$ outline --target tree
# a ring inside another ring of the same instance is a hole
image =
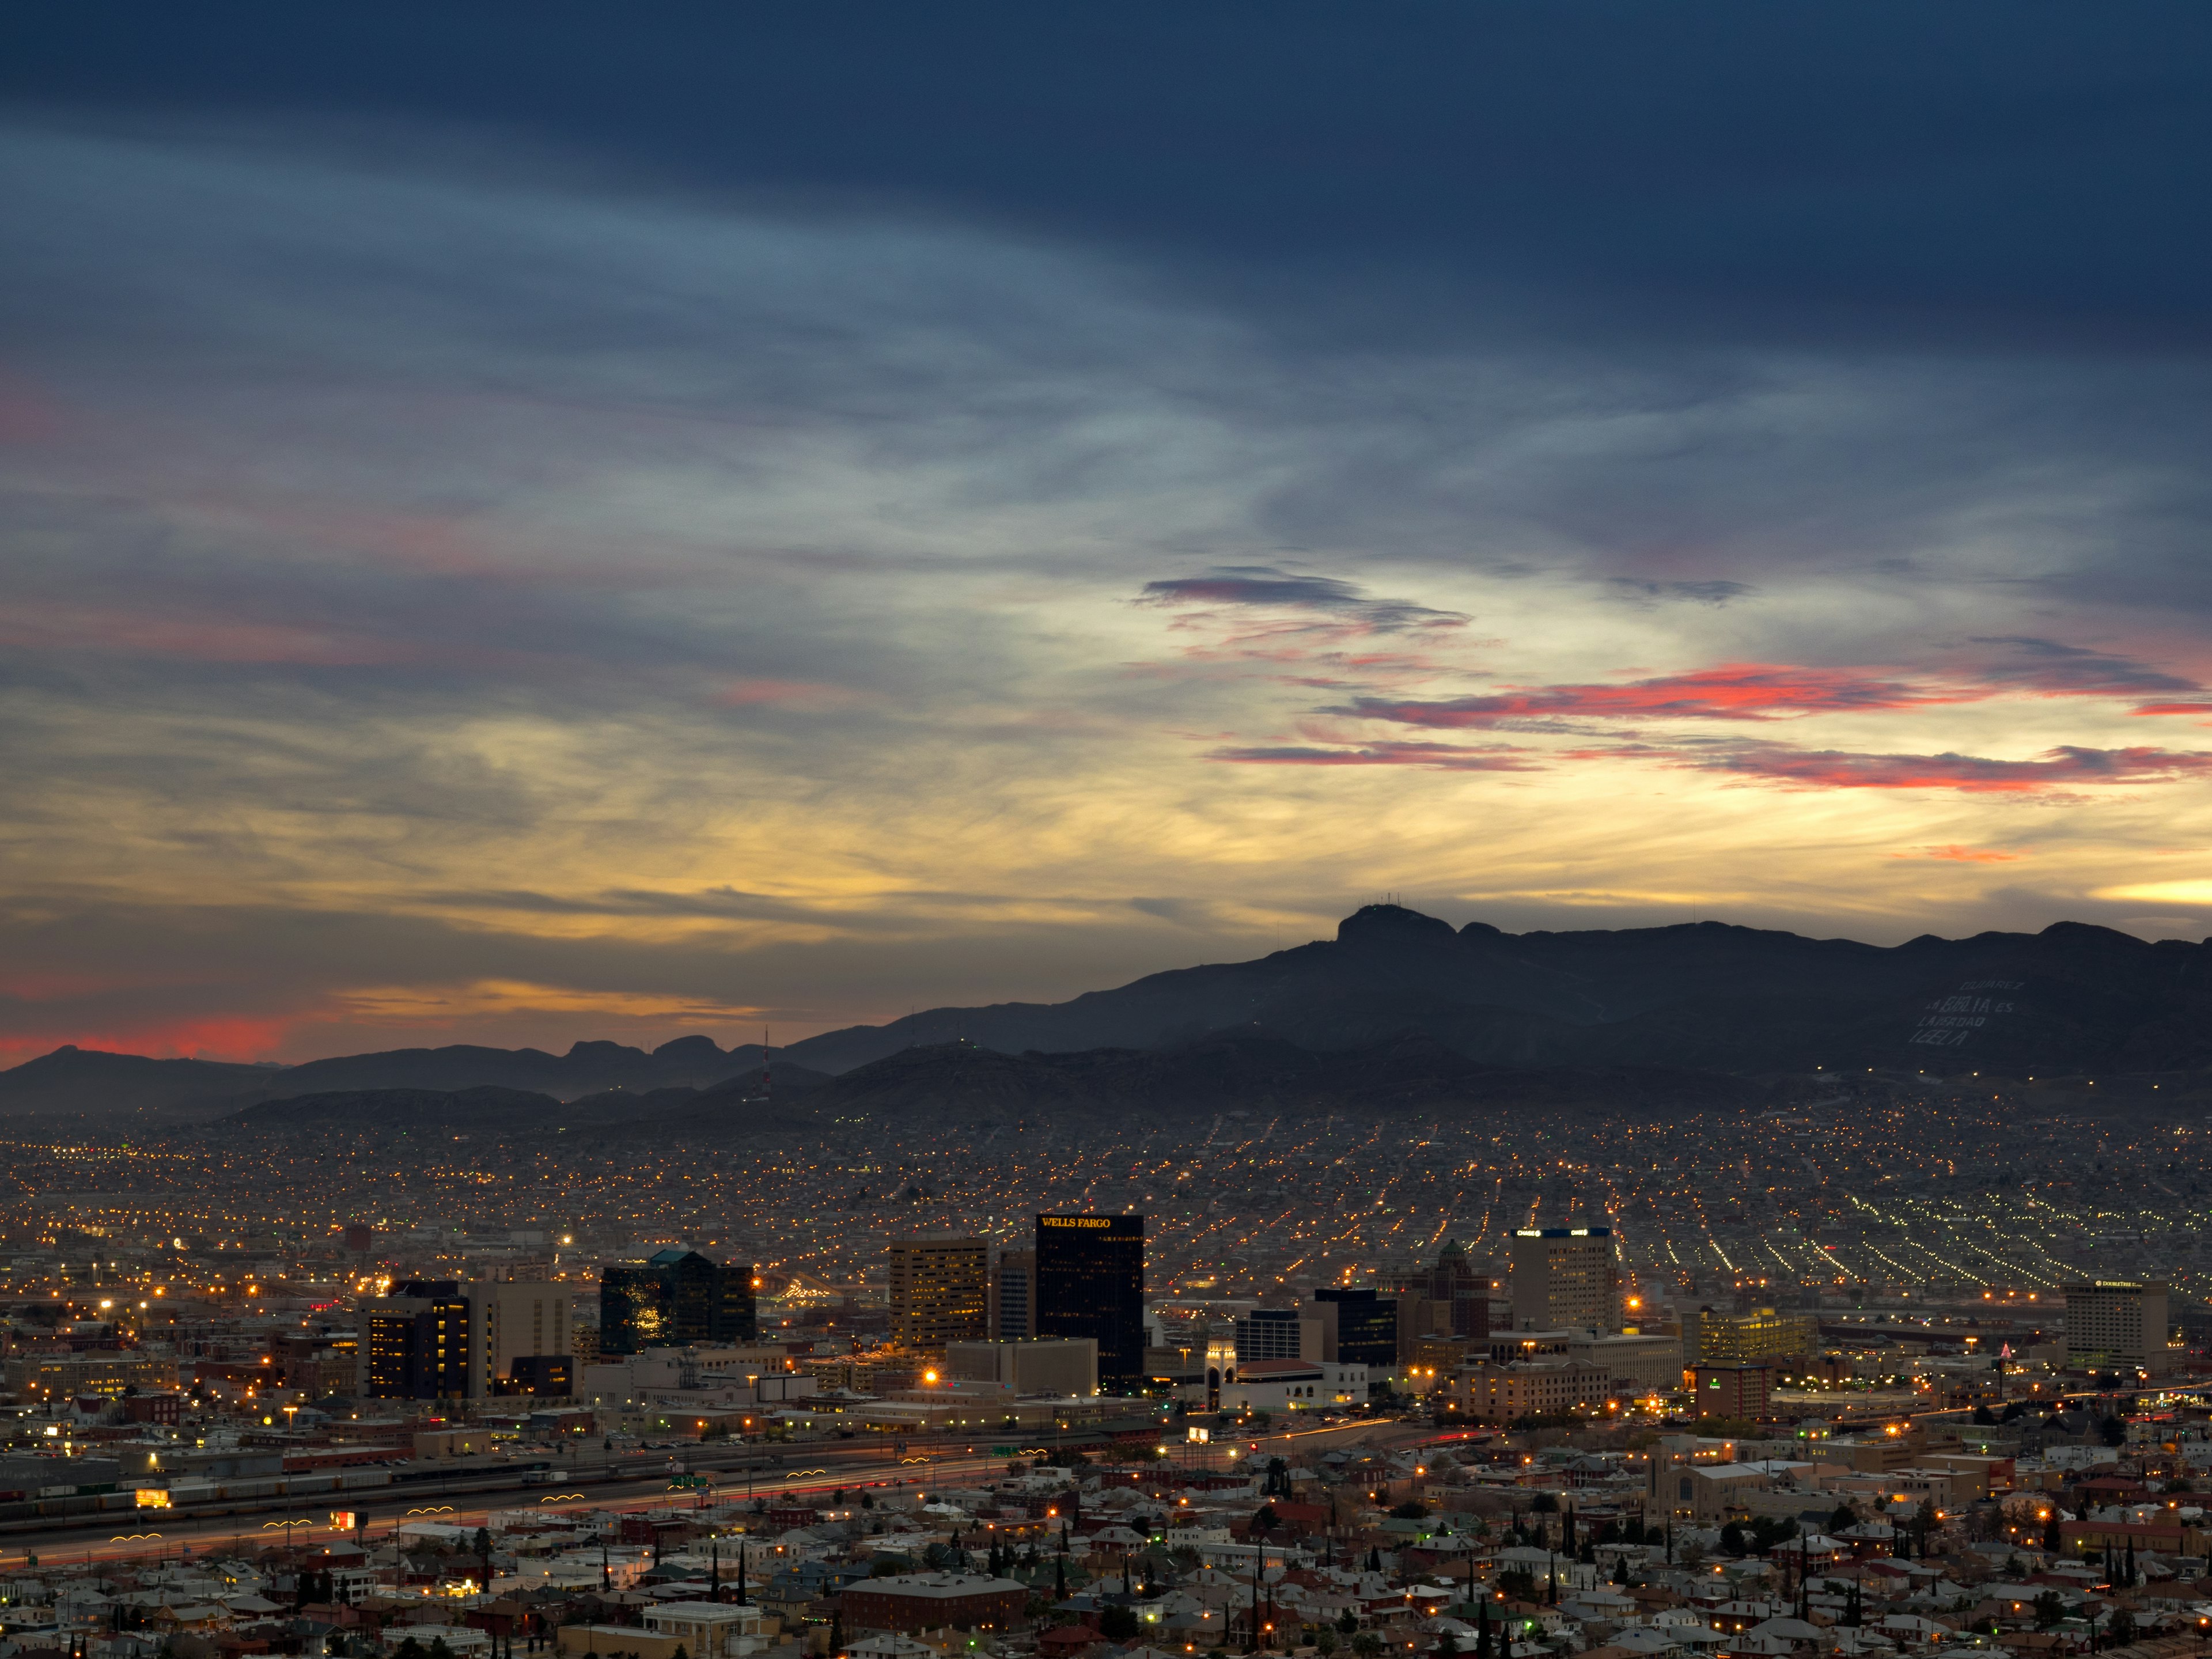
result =
[[[1521,1601],[1532,1601],[1536,1591],[1533,1573],[1527,1569],[1513,1568],[1499,1571],[1496,1581],[1499,1589],[1510,1598]]]
[[[1857,1523],[1856,1515],[1848,1504],[1839,1503],[1830,1516],[1827,1524],[1828,1530],[1833,1534],[1839,1534]]]
[[[1352,1651],[1362,1659],[1375,1659],[1382,1653],[1383,1645],[1380,1638],[1373,1632],[1363,1631],[1353,1638],[1352,1644]]]
[[[2118,1448],[2125,1443],[2127,1437],[2127,1427],[2124,1420],[2115,1414],[2104,1419],[2100,1425],[2100,1437],[2105,1445],[2111,1448]]]
[[[1347,1638],[1356,1635],[1358,1630],[1358,1617],[1347,1609],[1336,1622],[1335,1629]]]
[[[2127,1607],[2116,1607],[2106,1626],[2109,1644],[2113,1647],[2126,1646],[2136,1639],[2138,1632],[2131,1613]]]
[[[1335,1651],[1337,1645],[1336,1632],[1328,1626],[1324,1626],[1316,1632],[1314,1640],[1314,1646],[1322,1659],[1328,1659]]]
[[[2043,1534],[2042,1547],[2046,1553],[2057,1553],[2063,1547],[2061,1529],[2057,1514],[2055,1509],[2047,1516]]]
[[[1551,1514],[1559,1512],[1559,1499],[1551,1492],[1539,1492],[1531,1502],[1530,1508],[1532,1513]]]
[[[1410,1499],[1394,1507],[1389,1512],[1394,1517],[1412,1520],[1427,1519],[1431,1512],[1425,1504],[1417,1500]]]
[[[1135,1637],[1139,1630],[1139,1619],[1133,1609],[1127,1606],[1114,1604],[1103,1608],[1100,1617],[1100,1632],[1109,1640],[1125,1642]]]
[[[1250,1529],[1255,1534],[1272,1532],[1279,1523],[1279,1519],[1272,1504],[1265,1504],[1255,1513],[1250,1524]]]
[[[2054,1589],[2044,1590],[2035,1597],[2031,1605],[2037,1630],[2048,1630],[2057,1626],[2065,1616],[2065,1602],[2060,1593]]]
[[[1743,1528],[1740,1522],[1731,1520],[1723,1525],[1719,1536],[1719,1547],[1732,1557],[1741,1558],[1750,1552]]]
[[[1760,1516],[1753,1520],[1751,1530],[1752,1550],[1763,1556],[1777,1547],[1796,1536],[1798,1529],[1796,1522]]]

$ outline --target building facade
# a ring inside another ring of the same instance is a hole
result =
[[[1427,1299],[1439,1305],[1433,1312],[1431,1330],[1422,1334],[1440,1334],[1478,1338],[1489,1334],[1491,1287],[1486,1271],[1480,1270],[1458,1241],[1446,1241],[1428,1275],[1425,1287]]]
[[[473,1392],[479,1396],[506,1392],[521,1362],[552,1357],[561,1359],[563,1376],[570,1376],[571,1336],[569,1327],[570,1286],[555,1281],[477,1281],[467,1287],[473,1313],[472,1331],[477,1352],[472,1367],[477,1381]],[[532,1375],[544,1376],[544,1366],[538,1366]],[[542,1388],[529,1392],[550,1392]]]
[[[2063,1286],[2066,1299],[2065,1360],[2069,1367],[2132,1366],[2156,1375],[2168,1367],[2169,1290],[2166,1284],[2112,1280],[2096,1280]]]
[[[477,1398],[475,1328],[471,1303],[456,1280],[412,1280],[393,1284],[387,1296],[364,1301],[359,1312],[358,1394],[368,1398],[401,1399]]]
[[[1255,1309],[1235,1321],[1235,1355],[1240,1372],[1249,1362],[1285,1359],[1319,1360],[1323,1358],[1324,1322],[1316,1310]]]
[[[696,1252],[669,1248],[645,1259],[609,1263],[602,1271],[597,1352],[601,1357],[633,1355],[659,1346],[722,1346],[750,1342],[757,1335],[751,1270],[736,1264],[720,1266]]]
[[[988,1322],[990,1334],[998,1341],[1017,1341],[1036,1337],[1036,1253],[1033,1248],[1006,1248],[996,1251],[992,1266],[991,1298]]]
[[[1097,1345],[1100,1389],[1106,1393],[1126,1394],[1139,1389],[1145,1376],[1144,1218],[1141,1215],[1040,1214],[1036,1218],[1036,1334],[1041,1337],[1090,1338]]]
[[[1486,1363],[1461,1367],[1429,1392],[1474,1420],[1504,1423],[1523,1417],[1591,1410],[1601,1406],[1607,1396],[1609,1380],[1601,1368],[1559,1358],[1547,1358],[1500,1364]]]
[[[1781,1313],[1772,1307],[1760,1308],[1747,1313],[1723,1313],[1709,1306],[1698,1309],[1695,1316],[1694,1343],[1692,1357],[1696,1362],[1726,1364],[1809,1356],[1819,1350],[1818,1322],[1809,1316]]]
[[[1239,1366],[1235,1382],[1222,1384],[1219,1407],[1225,1411],[1255,1410],[1275,1412],[1324,1409],[1367,1401],[1370,1379],[1366,1366],[1296,1358],[1256,1360]]]
[[[1090,1396],[1098,1392],[1097,1346],[1091,1338],[949,1343],[945,1350],[945,1370],[950,1377],[966,1382],[997,1383],[1018,1395]]]
[[[933,1235],[891,1240],[888,1251],[888,1294],[891,1339],[896,1345],[930,1353],[942,1353],[948,1343],[986,1340],[989,1336],[989,1248],[981,1238],[955,1235]]]
[[[1511,1304],[1514,1325],[1518,1328],[1547,1330],[1571,1326],[1595,1332],[1618,1328],[1611,1229],[1605,1227],[1520,1228],[1513,1237]]]
[[[971,1574],[901,1574],[849,1583],[838,1597],[844,1626],[850,1631],[894,1631],[913,1633],[949,1626],[1000,1631],[1009,1629],[1022,1615],[1031,1591],[1018,1581]]]
[[[1744,1364],[1696,1365],[1689,1370],[1697,1417],[1756,1420],[1766,1414],[1771,1395],[1780,1377],[1779,1369],[1765,1362]]]
[[[1329,1361],[1367,1366],[1385,1372],[1396,1362],[1398,1344],[1398,1307],[1395,1299],[1383,1297],[1371,1288],[1317,1288],[1312,1294],[1322,1323],[1322,1358]],[[1483,1322],[1486,1332],[1487,1299],[1483,1304]]]

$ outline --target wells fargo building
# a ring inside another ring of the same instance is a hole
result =
[[[1042,1338],[1091,1338],[1097,1342],[1098,1384],[1103,1394],[1136,1393],[1144,1377],[1144,1218],[1140,1215],[1040,1215],[1036,1217],[1036,1334]]]

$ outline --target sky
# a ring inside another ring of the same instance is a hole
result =
[[[1197,7],[15,7],[0,23],[0,1064],[70,1042],[154,1054],[273,1060],[428,1043],[781,1040],[942,1004],[1056,1000],[1154,970],[1298,945],[1377,897],[1516,931],[1723,921],[1883,942],[2080,919],[2158,939],[2212,935],[2212,15],[2196,7],[1222,3]]]

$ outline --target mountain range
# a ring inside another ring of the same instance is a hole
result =
[[[1334,937],[1248,961],[1170,970],[1060,1003],[931,1009],[886,1024],[835,1030],[775,1051],[776,1091],[815,1109],[894,1110],[918,1101],[962,1099],[993,1113],[1092,1108],[1113,1101],[1300,1103],[1320,1109],[1574,1092],[1619,1102],[1680,1091],[1685,1074],[1741,1078],[1839,1069],[2042,1075],[2212,1069],[2212,944],[2155,943],[2083,923],[1884,947],[1707,922],[1660,928],[1510,934],[1479,921],[1459,927],[1397,905],[1370,905],[1345,919]],[[531,1097],[528,1108],[478,1095],[474,1109],[500,1117],[510,1109],[565,1126],[714,1115],[755,1094],[765,1051],[690,1036],[649,1051],[607,1042],[579,1042],[564,1054],[463,1045],[333,1057],[286,1067],[159,1059],[65,1048],[0,1073],[0,1115],[64,1112],[148,1121],[272,1121],[263,1103],[293,1102],[290,1116],[363,1109],[366,1095],[389,1096],[393,1111],[452,1111],[420,1097],[502,1090]]]

